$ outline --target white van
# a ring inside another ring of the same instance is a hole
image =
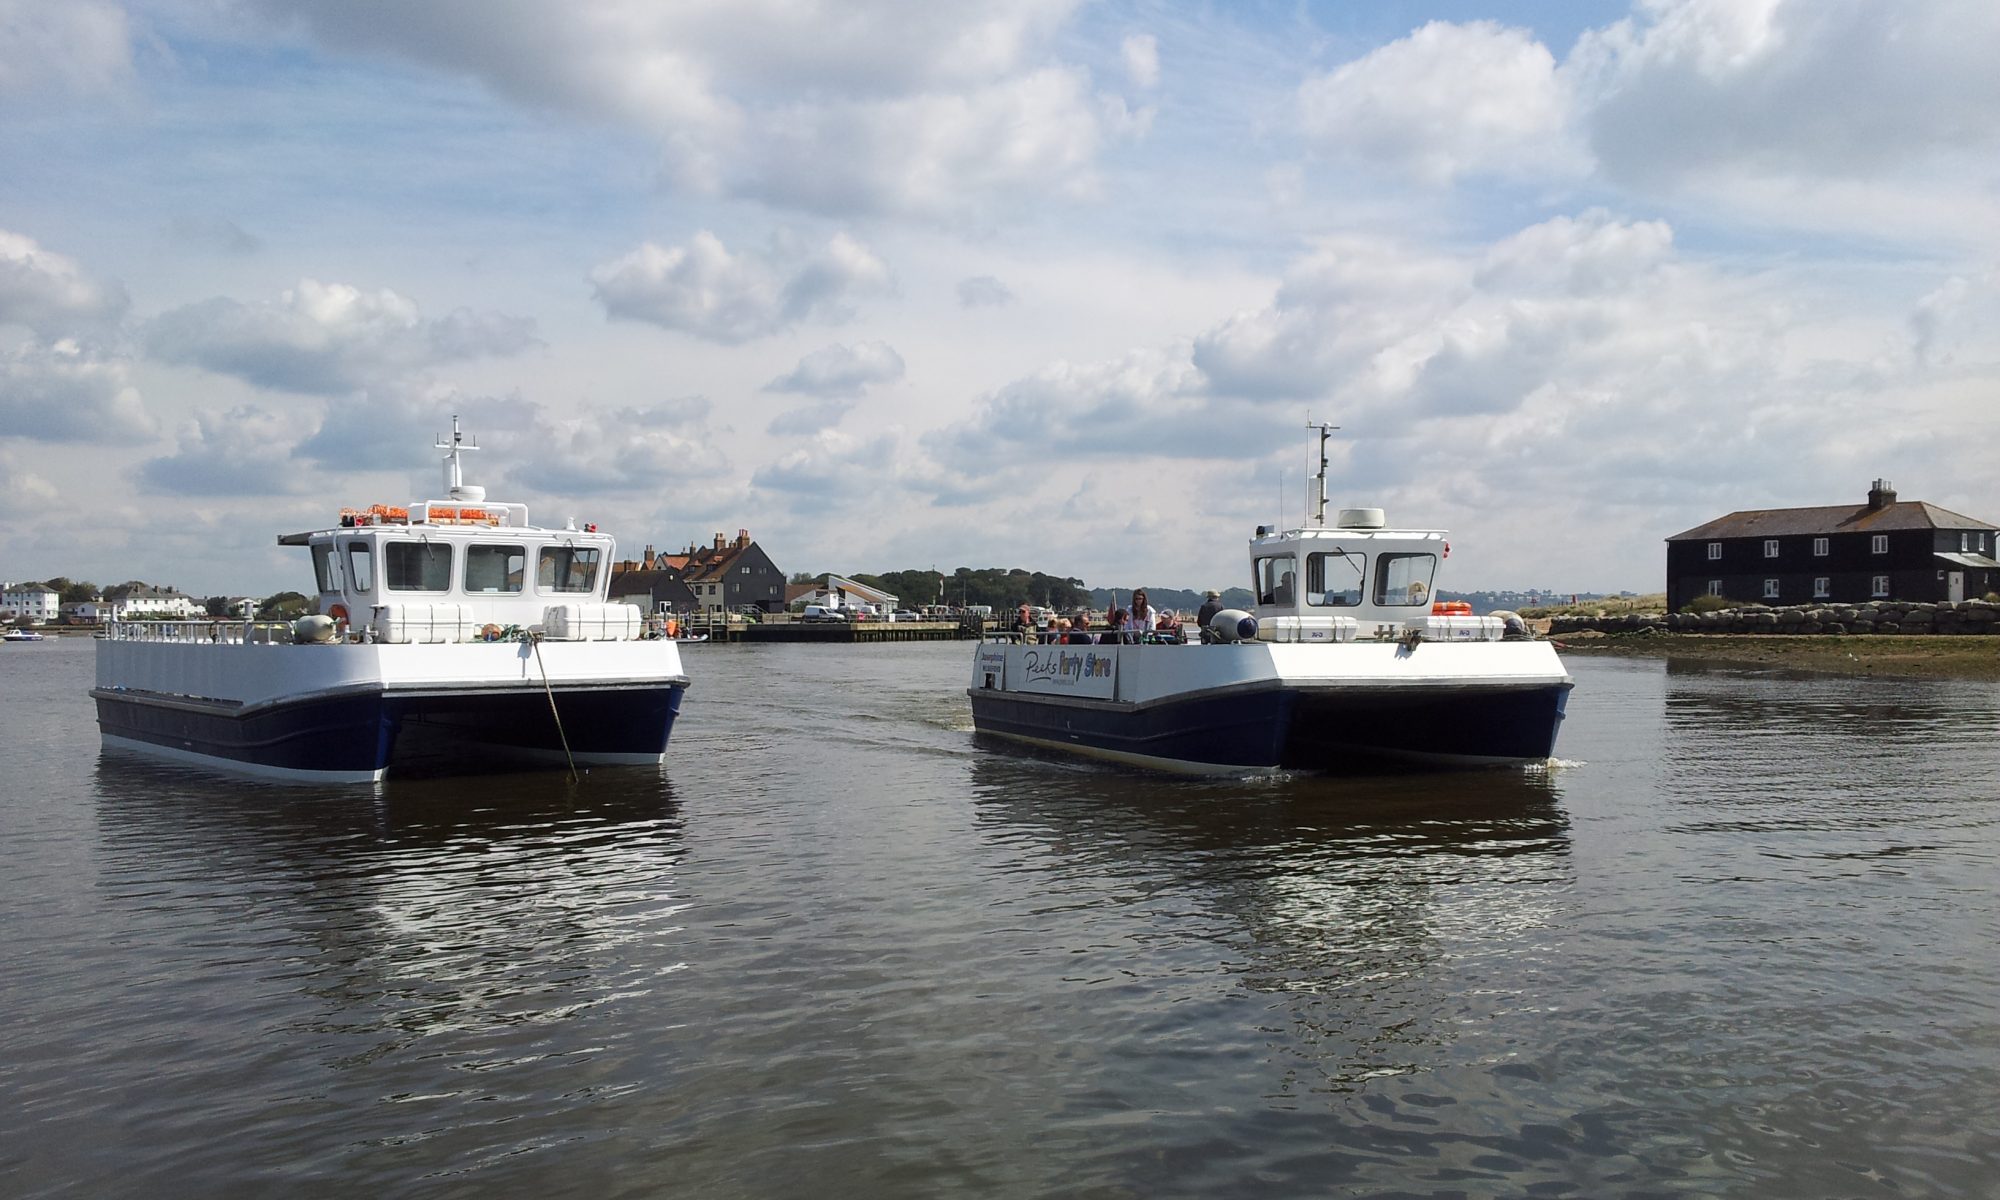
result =
[[[817,605],[807,605],[800,619],[804,622],[844,622],[850,619],[847,614],[837,607]]]

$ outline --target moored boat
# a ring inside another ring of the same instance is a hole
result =
[[[38,642],[46,640],[46,635],[34,630],[16,627],[7,630],[4,634],[0,634],[0,641],[11,642]]]
[[[1332,427],[1320,425],[1319,509],[1313,521],[1282,531],[1261,526],[1249,543],[1253,608],[1215,613],[1196,639],[1153,632],[1107,633],[1095,644],[1020,644],[1009,635],[977,647],[969,695],[976,730],[1016,741],[1151,768],[1196,774],[1284,770],[1335,772],[1383,761],[1446,768],[1544,763],[1551,756],[1572,682],[1550,642],[1535,640],[1520,621],[1432,600],[1450,546],[1442,530],[1391,529],[1380,509],[1346,509],[1326,523],[1325,441]]]
[[[551,529],[530,524],[526,505],[486,501],[484,489],[462,483],[460,454],[468,449],[455,420],[444,463],[446,499],[342,511],[337,524],[277,539],[311,553],[318,612],[291,622],[113,622],[98,645],[94,696],[105,746],[278,779],[332,782],[370,782],[402,768],[491,771],[525,760],[590,765],[660,763],[688,681],[673,639],[648,636],[638,607],[605,602],[615,541],[591,525]]]

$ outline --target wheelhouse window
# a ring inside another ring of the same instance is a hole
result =
[[[1307,556],[1306,600],[1310,606],[1358,606],[1362,601],[1366,567],[1366,555],[1335,550],[1330,553],[1315,553]]]
[[[1888,550],[1888,538],[1886,534],[1876,534],[1871,536],[1871,554],[1886,554]]]
[[[1813,581],[1813,598],[1830,598],[1830,577],[1815,577]]]
[[[442,593],[449,591],[452,565],[452,548],[447,544],[424,541],[390,541],[384,547],[384,581],[388,590]]]
[[[1779,541],[1776,539],[1766,539],[1763,543],[1763,555],[1766,559],[1779,557]]]
[[[526,547],[511,545],[486,545],[474,544],[467,548],[465,568],[465,591],[471,594],[518,594],[524,590]]]
[[[348,575],[353,591],[364,593],[373,590],[373,576],[371,548],[367,542],[358,541],[347,543],[346,552],[348,568]]]
[[[311,548],[317,590],[322,594],[336,590],[334,582],[335,547],[329,543],[318,543]]]
[[[1777,599],[1780,595],[1780,581],[1775,578],[1768,578],[1763,581],[1763,597],[1767,599]]]
[[[1722,543],[1718,541],[1707,543],[1707,559],[1711,561],[1721,560],[1722,555]]]
[[[538,566],[538,589],[546,592],[587,593],[593,590],[601,551],[595,548],[566,546],[552,546],[542,548]]]
[[[1826,557],[1829,553],[1829,539],[1825,537],[1815,537],[1812,542],[1812,554],[1816,557]]]
[[[1286,554],[1259,558],[1254,561],[1253,572],[1258,603],[1268,605],[1289,605],[1294,603],[1296,562],[1294,555]]]
[[[1425,553],[1409,554],[1383,554],[1378,556],[1376,572],[1375,603],[1382,606],[1412,606],[1428,604],[1430,587],[1436,568],[1437,556]]]
[[[1889,575],[1876,575],[1872,577],[1871,590],[1871,595],[1876,598],[1887,598],[1890,593]]]

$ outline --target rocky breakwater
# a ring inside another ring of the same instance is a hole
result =
[[[2000,634],[2000,605],[1984,600],[1924,603],[1881,601],[1858,604],[1826,604],[1773,607],[1754,605],[1702,613],[1632,614],[1617,616],[1556,616],[1551,620],[1551,635],[1591,631],[1608,634],[1657,633],[1737,634],[1828,634],[1977,635]]]

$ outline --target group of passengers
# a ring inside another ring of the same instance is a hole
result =
[[[1044,644],[1107,644],[1181,640],[1182,628],[1179,617],[1171,611],[1163,612],[1151,608],[1146,591],[1142,589],[1134,591],[1130,609],[1115,606],[1108,611],[1102,632],[1094,631],[1091,613],[1086,609],[1079,609],[1070,617],[1055,617],[1037,632],[1028,627],[1024,608],[1020,624],[1025,638],[1032,638]]]

